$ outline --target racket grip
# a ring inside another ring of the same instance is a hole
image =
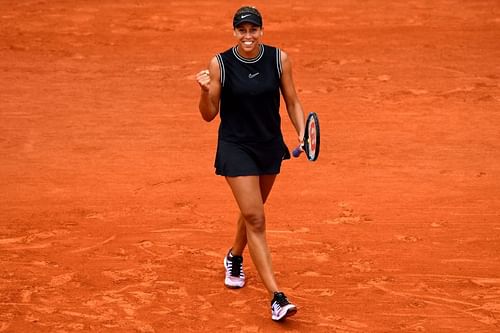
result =
[[[292,155],[296,158],[300,156],[300,155],[303,151],[300,145],[294,149],[292,153]]]

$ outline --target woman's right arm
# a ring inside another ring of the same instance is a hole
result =
[[[212,121],[217,115],[219,111],[220,97],[221,92],[220,73],[219,64],[216,58],[214,56],[209,65],[209,69],[201,71],[196,75],[196,79],[201,88],[201,92],[199,104],[199,109],[203,119],[208,122]]]

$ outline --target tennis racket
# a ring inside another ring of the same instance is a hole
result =
[[[316,161],[319,155],[320,149],[320,133],[319,120],[317,115],[315,112],[311,112],[307,117],[304,136],[303,143],[294,149],[292,153],[294,157],[299,157],[302,152],[305,152],[307,157],[309,161]]]

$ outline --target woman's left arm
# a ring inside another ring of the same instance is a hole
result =
[[[305,127],[305,119],[303,109],[297,94],[293,80],[292,73],[292,66],[290,60],[285,52],[281,51],[282,70],[281,81],[280,85],[282,94],[284,99],[288,115],[293,125],[297,132],[299,142],[302,143]]]

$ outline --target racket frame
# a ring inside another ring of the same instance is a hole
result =
[[[310,112],[308,115],[306,120],[304,136],[302,144],[293,150],[293,157],[299,157],[302,152],[305,152],[307,157],[309,161],[316,161],[319,155],[320,141],[320,135],[319,120],[317,114],[314,112]],[[310,135],[311,127],[314,124],[315,138],[315,142],[311,141]],[[313,145],[314,146],[314,150],[311,149]]]
[[[303,147],[307,157],[309,161],[316,161],[319,155],[320,143],[320,133],[319,120],[317,114],[314,112],[310,112],[307,118],[306,123],[306,129],[304,137]],[[314,138],[311,137],[311,132],[314,131]]]

